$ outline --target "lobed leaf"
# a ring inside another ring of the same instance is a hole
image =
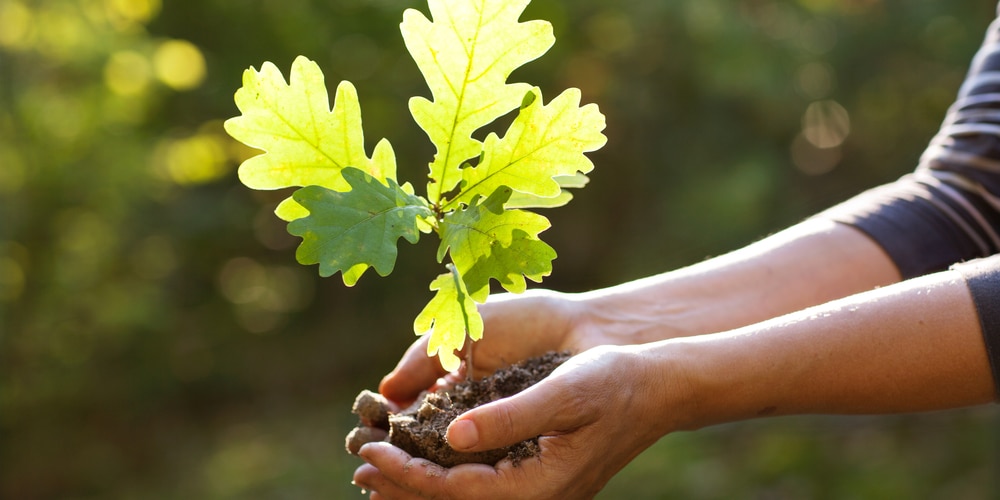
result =
[[[462,349],[467,334],[473,341],[481,340],[484,328],[483,320],[467,290],[461,276],[454,266],[448,265],[450,273],[442,274],[432,282],[430,289],[437,292],[430,302],[421,312],[414,321],[414,331],[419,335],[430,335],[427,351],[428,356],[438,356],[443,368],[449,372],[459,369],[460,361],[454,352]]]
[[[559,184],[561,190],[560,194],[555,197],[541,197],[526,193],[514,192],[508,201],[504,206],[509,209],[522,208],[557,208],[565,205],[573,199],[573,194],[567,189],[576,189],[585,187],[589,182],[589,178],[580,172],[572,176],[556,176],[552,178]]]
[[[580,107],[581,95],[579,89],[568,89],[547,105],[543,104],[540,89],[534,88],[529,95],[534,97],[524,101],[528,104],[522,108],[503,138],[491,133],[486,139],[482,160],[477,166],[464,169],[460,195],[450,203],[469,203],[477,197],[486,197],[502,186],[507,186],[518,192],[542,199],[559,197],[563,190],[556,176],[573,176],[578,173],[585,174],[593,170],[593,164],[585,154],[603,147],[607,140],[603,134],[605,119],[594,103]]]
[[[541,215],[521,210],[505,210],[504,205],[513,193],[509,188],[502,187],[481,204],[476,200],[468,207],[450,214],[441,221],[441,243],[437,258],[442,261],[446,251],[462,276],[471,296],[478,302],[484,302],[489,294],[489,281],[494,278],[507,290],[514,293],[522,293],[526,288],[526,277],[538,283],[552,271],[551,263],[557,254],[550,246],[539,239],[537,235],[551,226],[548,219]]]
[[[401,237],[414,244],[419,240],[421,219],[434,216],[423,199],[408,192],[389,178],[387,186],[366,173],[349,166],[341,172],[351,191],[340,192],[317,186],[309,186],[296,191],[292,197],[308,211],[309,215],[291,222],[288,227],[289,233],[304,238],[295,255],[301,264],[320,264],[320,275],[326,277],[341,271],[346,285],[352,287],[369,267],[373,267],[379,275],[386,276],[392,271],[397,255],[396,243]]]
[[[482,143],[472,137],[474,132],[519,106],[530,86],[522,83],[507,84],[506,80],[516,68],[543,55],[555,43],[551,25],[544,21],[518,22],[519,17],[531,0],[428,0],[433,22],[415,9],[405,11],[401,29],[406,46],[426,80],[433,96],[433,101],[418,96],[410,100],[411,114],[438,149],[430,168],[429,200],[436,204],[461,181],[461,168],[464,162],[479,156],[482,150]]]
[[[266,61],[258,72],[250,68],[243,73],[243,86],[236,92],[235,101],[242,115],[226,121],[225,128],[232,137],[265,153],[246,160],[239,168],[240,181],[250,188],[266,190],[300,186],[320,186],[337,191],[348,190],[349,186],[342,174],[344,168],[350,166],[361,170],[383,183],[396,177],[395,157],[390,144],[384,139],[377,144],[370,159],[365,152],[360,105],[356,90],[349,81],[339,83],[332,111],[321,70],[315,62],[300,56],[293,61],[288,84],[275,64]],[[307,214],[289,198],[278,207],[277,214],[285,220],[293,220]]]

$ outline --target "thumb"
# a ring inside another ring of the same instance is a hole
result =
[[[449,445],[457,451],[466,452],[484,451],[509,446],[524,440],[555,432],[564,432],[580,427],[583,423],[579,417],[579,406],[564,404],[575,399],[566,395],[574,389],[547,379],[516,395],[475,408],[461,415],[450,424],[446,436]]]
[[[425,336],[409,347],[393,371],[383,378],[379,386],[379,392],[388,399],[397,403],[408,403],[416,399],[421,392],[433,386],[437,379],[447,373],[440,365],[436,357],[432,358],[427,356],[427,337]]]

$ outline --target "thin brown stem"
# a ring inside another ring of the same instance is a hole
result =
[[[469,339],[467,348],[464,355],[464,359],[466,366],[466,373],[465,377],[466,381],[473,381],[473,374],[474,370],[473,365],[473,354],[474,346],[475,342]]]

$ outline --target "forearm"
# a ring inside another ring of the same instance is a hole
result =
[[[737,251],[678,270],[604,289],[578,295],[578,299],[582,304],[580,319],[588,325],[630,343],[650,342],[669,338],[730,330],[897,281],[899,276],[893,263],[879,246],[862,233],[848,226],[821,219],[811,219]]]
[[[677,423],[681,428],[693,429],[712,424],[770,415],[797,414],[879,414],[944,409],[987,403],[994,399],[994,386],[975,308],[965,283],[957,273],[949,271],[897,284],[726,333],[661,342],[645,347],[644,356],[656,363],[673,363],[670,373],[680,372],[685,382],[688,417]]]

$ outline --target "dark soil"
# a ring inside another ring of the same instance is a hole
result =
[[[499,370],[492,375],[479,380],[464,381],[447,390],[425,393],[410,407],[399,413],[390,413],[388,404],[381,395],[368,391],[360,393],[352,410],[362,421],[347,437],[347,450],[355,455],[362,445],[369,442],[386,440],[415,457],[425,458],[442,466],[449,467],[465,463],[480,463],[493,465],[505,458],[511,458],[515,464],[521,460],[535,456],[539,451],[537,437],[506,448],[474,453],[460,453],[452,449],[445,440],[447,428],[451,421],[469,409],[516,394],[543,379],[568,358],[571,354],[552,352]]]

